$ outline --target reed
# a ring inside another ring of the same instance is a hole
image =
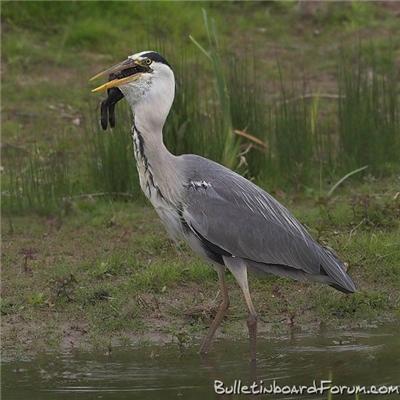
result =
[[[60,211],[64,197],[69,195],[72,191],[72,181],[67,154],[61,151],[55,151],[44,155],[39,148],[34,148],[33,153],[19,157],[12,157],[5,162],[2,179],[2,212],[5,214],[19,214],[28,211],[33,211],[39,214],[45,214],[56,213]]]
[[[230,67],[227,71],[228,81],[228,89],[230,94],[231,104],[232,125],[237,134],[243,134],[238,138],[239,146],[239,164],[238,168],[241,173],[254,180],[263,180],[273,172],[273,142],[272,107],[267,101],[266,92],[265,88],[258,76],[256,66],[256,60],[245,56],[242,61],[232,57],[227,61]]]
[[[105,131],[100,128],[97,114],[91,114],[90,123],[86,130],[88,134],[85,142],[86,152],[87,183],[85,191],[90,193],[91,192],[108,194],[114,197],[120,197],[124,194],[139,196],[140,190],[136,169],[133,157],[133,152],[131,136],[131,113],[127,106],[122,102],[116,111],[116,127]]]
[[[319,185],[324,176],[336,180],[349,172],[366,165],[371,173],[389,172],[399,167],[400,141],[399,78],[394,62],[394,52],[387,51],[384,57],[371,46],[367,51],[362,47],[341,53],[338,74],[339,93],[337,107],[329,108],[329,116],[321,114],[322,102],[318,95],[311,98],[305,96],[305,85],[299,86],[281,75],[278,93],[267,93],[259,78],[256,61],[249,57],[223,56],[219,47],[215,27],[204,13],[204,19],[208,40],[207,48],[192,38],[196,45],[194,54],[175,52],[169,48],[168,56],[175,71],[177,80],[176,97],[164,129],[164,138],[169,149],[176,154],[195,153],[222,163],[269,189],[281,188],[298,190]],[[17,213],[30,210],[42,213],[57,213],[65,197],[97,193],[108,197],[141,198],[131,140],[131,112],[123,101],[117,106],[117,127],[103,132],[99,127],[97,106],[91,105],[86,130],[87,134],[82,141],[82,158],[70,160],[67,153],[56,150],[44,155],[38,147],[28,155],[3,160],[2,207],[4,213]]]
[[[288,89],[284,86],[283,80],[281,80],[281,100],[274,107],[274,116],[275,151],[277,167],[281,180],[291,185],[297,187],[301,184],[308,183],[313,166],[313,154],[315,149],[315,145],[311,133],[311,104],[302,96],[298,96],[295,87]]]
[[[400,131],[399,72],[395,65],[395,56],[393,50],[379,51],[370,43],[369,46],[361,45],[354,51],[342,51],[338,75],[339,98],[338,107],[338,112],[340,147],[340,160],[343,166],[348,169],[358,168],[364,165],[369,165],[369,171],[380,173],[390,171],[399,164],[400,144]]]

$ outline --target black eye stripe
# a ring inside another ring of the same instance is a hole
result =
[[[149,53],[142,54],[141,57],[148,58],[153,61],[161,63],[166,65],[170,68],[172,69],[171,65],[169,64],[165,58],[158,53],[156,52],[147,52]]]

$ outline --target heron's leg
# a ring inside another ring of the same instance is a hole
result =
[[[227,267],[231,272],[234,276],[239,285],[242,290],[249,311],[249,315],[247,320],[247,324],[249,333],[250,345],[250,355],[252,361],[256,360],[256,349],[257,327],[257,314],[254,307],[250,294],[248,283],[247,271],[247,267],[244,261],[239,258],[226,257],[224,255],[223,258]]]
[[[222,293],[222,301],[220,305],[217,313],[209,329],[207,334],[204,338],[200,348],[200,353],[204,354],[208,353],[210,347],[216,330],[221,323],[223,318],[224,317],[229,306],[229,301],[228,292],[225,280],[225,267],[218,268],[218,273],[221,295]]]

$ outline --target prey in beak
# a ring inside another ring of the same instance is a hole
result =
[[[99,92],[107,90],[108,97],[102,101],[100,108],[101,114],[100,122],[103,130],[106,130],[109,122],[111,128],[115,127],[115,106],[117,102],[121,100],[124,96],[118,87],[118,86],[137,80],[143,72],[151,72],[151,69],[145,61],[128,59],[92,77],[90,81],[108,74],[108,82],[105,83],[92,90],[92,92]]]
[[[124,96],[122,92],[116,87],[110,88],[112,89],[107,89],[108,97],[101,102],[100,110],[101,114],[100,119],[101,125],[103,130],[106,130],[109,122],[111,128],[115,128],[115,106],[117,102],[121,100]]]

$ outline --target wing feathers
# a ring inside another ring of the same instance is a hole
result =
[[[190,169],[188,173],[188,181],[207,181],[207,185],[187,186],[185,200],[183,204],[183,217],[199,236],[206,240],[208,244],[236,257],[240,257],[252,263],[255,269],[276,274],[301,278],[309,276],[311,280],[325,281],[350,292],[355,291],[354,283],[346,273],[343,264],[332,252],[315,242],[303,226],[290,214],[288,210],[267,193],[246,179],[220,165],[197,156],[190,156]]]

